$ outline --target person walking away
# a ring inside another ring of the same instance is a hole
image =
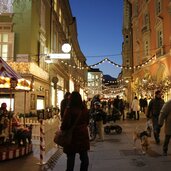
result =
[[[125,107],[124,101],[125,100],[121,99],[119,101],[119,110],[122,116],[123,120],[125,120],[125,111],[124,113]]]
[[[70,92],[66,92],[64,96],[64,98],[61,102],[60,108],[60,112],[61,120],[63,119],[64,112],[68,104],[68,103],[70,96],[71,93]]]
[[[111,105],[112,107],[111,99],[109,99],[107,103],[108,114],[111,114]]]
[[[143,101],[143,111],[146,116],[147,113],[147,109],[148,105],[147,98],[144,98]]]
[[[153,128],[153,132],[156,143],[157,144],[161,143],[160,142],[159,134],[158,132],[159,128],[158,121],[160,112],[164,104],[164,100],[161,97],[161,92],[162,91],[158,90],[155,92],[155,96],[154,98],[150,100],[149,105],[147,111],[147,117],[148,119],[152,119]]]
[[[140,112],[144,112],[143,103],[143,97],[141,95],[141,98],[139,100]]]
[[[160,112],[159,119],[159,123],[158,121],[159,127],[160,128],[161,128],[165,122],[165,135],[163,147],[163,155],[166,156],[167,156],[168,146],[171,136],[171,100],[170,100],[166,102],[162,108]]]
[[[89,162],[88,151],[90,148],[89,136],[88,131],[89,118],[88,111],[85,105],[83,104],[81,96],[79,92],[75,91],[73,91],[70,96],[69,102],[67,107],[65,110],[63,118],[61,125],[61,130],[65,130],[70,129],[73,124],[75,124],[75,126],[73,130],[72,141],[71,139],[71,144],[64,146],[63,150],[67,157],[67,162],[66,171],[74,171],[75,159],[76,154],[78,153],[80,157],[81,162],[80,165],[80,171],[88,171]],[[76,119],[78,121],[75,123]]]
[[[139,120],[139,110],[140,106],[139,108],[139,102],[137,96],[135,96],[132,102],[131,107],[133,114],[134,120],[137,120],[135,119]]]
[[[98,101],[94,103],[94,115],[96,123],[96,126],[98,131],[99,139],[100,141],[104,141],[104,130],[103,123],[105,122],[106,118],[106,114],[101,108],[101,106],[100,101],[99,103]]]
[[[113,102],[113,107],[117,109],[118,111],[119,109],[119,101],[120,103],[119,95],[117,95]]]

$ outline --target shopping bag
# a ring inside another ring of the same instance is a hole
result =
[[[73,133],[72,129],[68,129],[70,130],[60,130],[56,131],[54,139],[54,141],[56,144],[61,146],[64,147],[70,144],[71,144],[72,136],[72,131]]]

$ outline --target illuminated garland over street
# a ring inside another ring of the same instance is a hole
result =
[[[85,67],[71,66],[73,65],[66,63],[68,62],[64,62],[62,59],[61,63],[62,63],[68,66],[68,67],[72,67],[74,69],[78,69],[82,70],[85,69],[89,69],[93,67],[97,67],[96,66],[101,64],[105,62],[107,62],[115,66],[116,67],[122,68],[125,69],[129,69],[127,70],[132,69],[140,68],[145,65],[146,65],[153,60],[156,59],[155,55],[149,59],[141,64],[138,65],[133,67],[131,66],[123,66],[114,62],[107,58],[105,58],[99,62],[95,64],[91,65],[87,66],[89,67]]]

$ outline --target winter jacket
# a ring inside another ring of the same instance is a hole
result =
[[[139,111],[140,107],[139,108],[139,103],[138,99],[133,99],[132,103],[131,108],[133,111]]]
[[[169,101],[165,103],[161,110],[159,117],[159,124],[161,127],[164,123],[165,121],[165,134],[167,135],[171,135],[171,100],[169,100]]]
[[[89,121],[89,116],[88,112],[86,108],[83,108],[82,110],[78,108],[66,108],[65,112],[64,113],[63,120],[61,126],[61,130],[63,130],[70,129],[70,128],[74,123],[77,117],[79,116],[79,118],[73,131],[72,141],[70,145],[64,147],[63,149],[64,153],[78,153],[82,151],[86,151],[90,149],[90,144],[89,140],[88,127],[87,128]]]
[[[149,104],[147,112],[147,117],[149,118],[153,117],[151,118],[155,117],[158,117],[160,113],[161,109],[162,108],[164,104],[164,100],[161,98],[157,98],[157,97],[153,99],[149,102]]]
[[[62,100],[61,103],[60,109],[61,109],[60,113],[61,117],[62,120],[64,113],[66,107],[67,107],[69,100],[66,98]]]

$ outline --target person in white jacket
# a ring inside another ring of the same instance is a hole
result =
[[[131,108],[133,113],[134,120],[137,120],[135,119],[139,120],[139,112],[140,108],[139,105],[139,101],[137,97],[138,96],[135,96],[132,102]]]

